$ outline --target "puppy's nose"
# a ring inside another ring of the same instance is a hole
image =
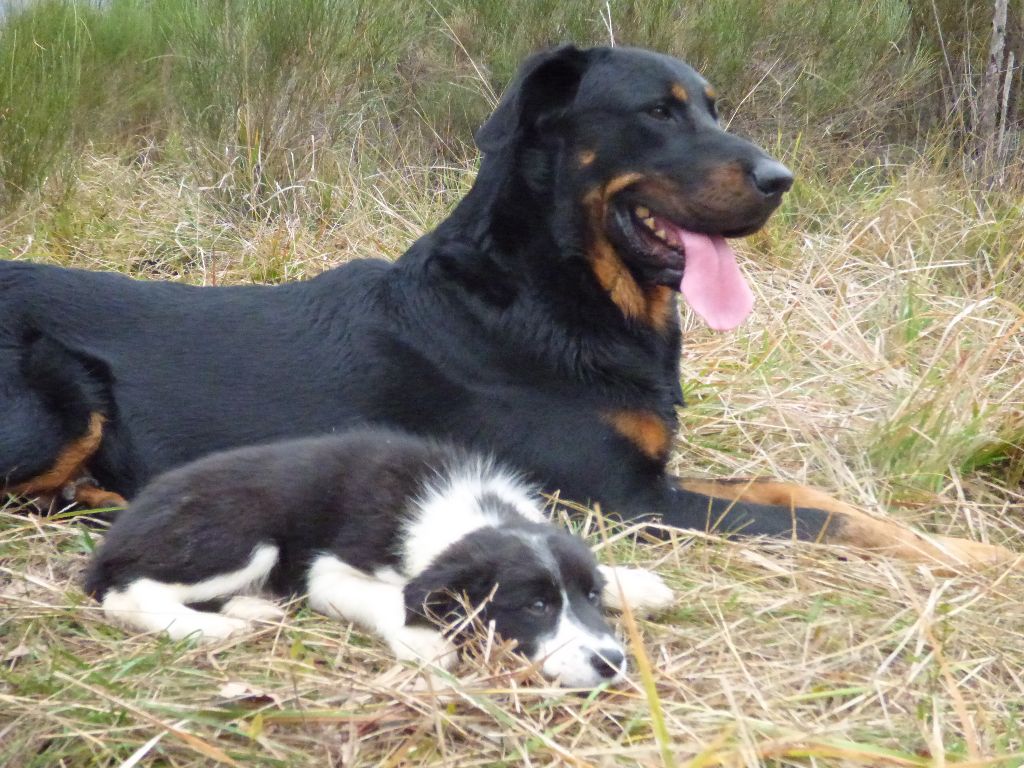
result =
[[[612,678],[619,674],[622,670],[624,659],[624,655],[619,649],[609,649],[598,652],[593,652],[590,656],[590,663],[600,676],[607,678]]]
[[[768,196],[784,193],[790,189],[794,180],[792,172],[783,164],[768,158],[764,158],[756,161],[750,173],[753,182],[759,191]]]

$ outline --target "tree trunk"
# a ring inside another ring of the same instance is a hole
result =
[[[999,86],[1005,71],[1004,66],[1004,56],[1008,0],[995,0],[989,52],[978,101],[977,123],[975,131],[975,155],[983,173],[987,175],[996,163],[997,138],[1000,124],[1000,99],[1002,90]]]

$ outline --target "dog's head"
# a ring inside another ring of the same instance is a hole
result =
[[[531,209],[528,215],[544,217],[567,258],[582,252],[597,282],[627,317],[663,326],[671,292],[681,289],[689,304],[714,328],[735,327],[748,313],[753,299],[725,239],[755,233],[767,220],[793,182],[791,173],[757,146],[722,129],[717,118],[714,90],[697,72],[679,60],[653,52],[625,48],[581,50],[568,46],[538,54],[526,61],[489,120],[477,131],[477,142],[485,157],[482,173],[498,162],[530,190],[528,196],[548,210]],[[506,226],[505,237],[522,237],[522,227]]]
[[[605,582],[589,549],[581,539],[546,524],[519,520],[502,526],[482,528],[471,532],[442,552],[426,569],[404,587],[408,624],[435,622],[451,625],[465,619],[467,605],[479,608],[482,623],[492,622],[501,637],[517,641],[519,651],[538,664],[545,676],[569,687],[593,687],[603,682],[617,682],[624,676],[626,664],[624,651],[602,614],[601,594]]]

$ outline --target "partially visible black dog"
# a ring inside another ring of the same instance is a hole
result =
[[[628,519],[651,515],[671,526],[853,543],[906,556],[962,561],[1002,557],[1006,551],[962,540],[929,540],[896,524],[874,519],[809,488],[779,483],[678,481],[664,471],[682,399],[677,366],[680,349],[676,291],[715,328],[733,327],[748,313],[752,299],[725,238],[747,235],[762,227],[792,183],[790,172],[757,147],[719,127],[712,88],[679,60],[642,50],[564,47],[529,58],[476,138],[484,157],[475,184],[448,219],[394,263],[372,260],[346,264],[309,281],[273,287],[192,287],[23,263],[0,264],[0,469],[10,491],[26,494],[55,493],[73,483],[86,504],[119,500],[80,478],[89,475],[105,490],[130,497],[154,474],[213,451],[280,438],[327,433],[363,424],[384,424],[490,451],[563,497],[594,501]]]

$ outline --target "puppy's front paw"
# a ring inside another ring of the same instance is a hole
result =
[[[666,609],[674,602],[675,597],[673,592],[658,575],[651,571],[639,568],[599,566],[606,580],[602,596],[605,604],[610,608],[621,611],[627,604],[634,613],[644,615],[654,613]]]
[[[433,663],[445,669],[451,668],[457,660],[457,652],[455,646],[439,632],[431,628],[414,626],[403,626],[392,636],[388,638],[389,644],[398,659],[404,661],[416,661],[422,663]]]

